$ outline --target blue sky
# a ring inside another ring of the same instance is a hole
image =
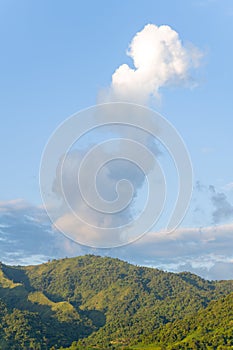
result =
[[[178,32],[184,41],[190,41],[200,48],[205,54],[202,65],[196,74],[198,85],[195,89],[175,88],[164,88],[162,92],[162,102],[155,108],[170,120],[177,128],[185,140],[192,156],[195,173],[197,178],[209,184],[223,185],[231,181],[232,166],[230,161],[232,136],[232,69],[233,53],[232,44],[232,1],[128,1],[122,6],[113,1],[83,2],[70,1],[66,4],[58,2],[1,1],[0,25],[1,45],[1,55],[0,59],[1,79],[0,83],[2,131],[1,140],[2,163],[1,178],[1,194],[3,200],[21,197],[37,203],[41,200],[38,188],[38,168],[43,147],[54,128],[67,117],[81,109],[95,104],[98,90],[109,85],[112,73],[122,63],[131,60],[124,55],[128,45],[134,35],[148,23],[168,24]]]
[[[203,215],[196,220],[198,226],[207,226],[211,224],[211,203],[205,198],[210,196],[209,185],[214,186],[216,193],[224,193],[228,204],[233,204],[232,150],[233,146],[232,132],[233,128],[232,110],[233,104],[232,94],[233,82],[233,47],[232,43],[233,21],[233,4],[231,0],[148,1],[126,1],[121,3],[113,1],[26,1],[1,0],[0,5],[0,31],[1,53],[0,57],[1,135],[0,139],[1,159],[1,196],[0,201],[5,202],[19,198],[39,206],[41,202],[39,187],[39,166],[43,149],[51,133],[67,117],[80,110],[95,104],[100,90],[109,86],[113,72],[123,63],[132,64],[131,59],[125,55],[132,38],[149,22],[158,25],[167,24],[177,32],[184,43],[192,42],[203,54],[200,67],[192,73],[196,87],[177,86],[160,88],[161,99],[153,107],[175,126],[184,139],[192,159],[195,180],[201,183],[202,191],[194,191],[194,201],[190,212],[186,220],[186,225],[193,225],[193,210],[198,206]],[[233,221],[229,214],[226,221],[218,222],[222,225]],[[205,209],[208,213],[208,220],[203,213]]]

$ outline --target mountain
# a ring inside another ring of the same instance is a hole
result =
[[[233,349],[233,292],[229,295],[219,300],[210,302],[206,309],[200,311],[192,315],[189,315],[180,320],[165,325],[158,329],[151,338],[154,338],[156,349],[170,349],[174,350],[191,349],[198,349],[202,350],[215,349],[221,350],[228,349]]]
[[[214,305],[230,298],[230,294],[233,290],[233,281],[207,281],[190,273],[181,273],[177,274],[165,272],[156,269],[131,265],[118,259],[106,258],[90,255],[68,259],[55,260],[44,264],[33,266],[8,266],[1,263],[0,270],[0,349],[42,349],[58,349],[63,347],[73,349],[87,349],[93,347],[103,349],[125,348],[130,345],[152,343],[160,348],[163,341],[162,334],[167,334],[169,339],[169,334],[174,334],[179,324],[181,329],[196,317],[209,310]],[[178,338],[178,331],[176,341],[183,341],[190,333],[182,333],[184,338]],[[195,327],[193,322],[190,326],[190,331],[195,332]]]

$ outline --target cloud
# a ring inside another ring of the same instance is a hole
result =
[[[96,254],[104,256],[108,256],[117,257],[136,264],[156,267],[165,270],[177,272],[182,271],[190,271],[208,279],[233,279],[233,255],[232,251],[233,241],[233,223],[215,226],[208,226],[203,228],[187,227],[178,229],[172,233],[164,231],[152,232],[145,235],[134,243],[122,247],[111,249],[93,249],[82,246],[65,237],[57,231],[52,229],[51,225],[46,215],[41,208],[28,204],[19,206],[19,201],[12,201],[8,202],[1,202],[0,207],[0,237],[1,242],[0,249],[1,261],[10,264],[30,264],[46,262],[50,259],[68,257],[87,254]],[[1,208],[11,207],[7,212],[1,210]]]
[[[184,46],[177,32],[167,25],[157,26],[153,24],[147,24],[142,30],[135,35],[128,48],[127,54],[133,61],[133,69],[126,63],[118,67],[112,76],[111,86],[105,99],[110,100],[133,102],[141,104],[146,104],[151,97],[158,97],[160,88],[164,86],[181,84],[188,85],[192,85],[191,70],[198,67],[202,54],[200,50],[191,44]]]
[[[117,246],[122,244],[126,238],[122,236],[122,226],[129,224],[134,220],[134,202],[145,180],[145,175],[142,170],[130,161],[117,158],[106,163],[106,156],[109,151],[109,144],[95,155],[90,157],[90,165],[80,172],[80,165],[82,161],[91,149],[92,145],[86,149],[78,149],[72,151],[67,154],[65,159],[62,157],[57,167],[56,177],[53,184],[53,189],[54,193],[59,200],[60,208],[54,221],[54,227],[64,233],[74,241],[91,246]],[[124,143],[120,142],[117,146],[126,156],[130,151],[132,156],[138,157],[138,153],[128,144],[127,152],[124,148]],[[143,159],[145,174],[149,173],[154,164],[144,155]],[[77,186],[77,176],[83,173],[85,175],[79,179],[79,186]],[[103,212],[101,210],[101,205],[105,206]],[[98,197],[94,196],[96,189]]]
[[[191,185],[191,166],[183,144],[174,128],[162,118],[157,118],[146,109],[139,106],[129,108],[129,104],[107,104],[108,108],[98,113],[98,107],[90,119],[93,124],[109,122],[111,130],[104,129],[101,133],[100,128],[91,134],[94,143],[75,151],[70,151],[64,156],[66,149],[56,159],[61,158],[57,168],[52,171],[55,175],[51,197],[58,199],[60,205],[58,209],[59,215],[53,219],[55,227],[82,244],[93,245],[97,244],[102,247],[120,245],[133,239],[133,234],[126,240],[127,232],[121,228],[135,221],[135,211],[135,200],[140,196],[140,192],[149,182],[147,197],[154,196],[153,200],[154,212],[151,216],[154,220],[142,233],[153,226],[165,201],[166,180],[158,161],[158,156],[162,154],[156,143],[162,146],[164,163],[169,163],[172,157],[176,164],[178,175],[182,185],[178,194],[177,207],[174,203],[174,214],[170,208],[171,226],[179,223],[186,208],[187,199]],[[121,65],[113,74],[111,85],[106,94],[102,96],[102,101],[127,101],[145,105],[151,97],[158,97],[160,88],[167,85],[181,84],[190,85],[192,69],[198,67],[202,53],[191,44],[184,46],[177,32],[167,25],[157,26],[153,24],[148,24],[133,37],[126,54],[133,60],[133,69],[126,64]],[[76,178],[79,173],[79,165],[87,158],[91,159],[90,166],[86,168],[81,187]],[[117,146],[102,143],[98,141],[103,139],[103,134],[107,136],[105,140],[112,140],[116,135],[119,141]],[[73,134],[73,128],[69,133],[65,126],[66,133],[56,146],[58,150],[66,142],[68,133]],[[112,214],[111,209],[120,203],[125,210],[118,210],[118,214]],[[149,150],[148,154],[153,154],[153,160],[142,151],[143,147]],[[181,180],[181,175],[186,169],[189,174]],[[141,151],[135,146],[136,142],[141,145]],[[53,159],[49,159],[49,163],[54,164],[54,152]],[[148,207],[149,199],[142,204]],[[138,237],[141,233],[135,232],[134,236]],[[115,232],[109,233],[112,228],[116,228]],[[46,185],[45,189],[51,187],[51,183]],[[86,192],[79,191],[78,185]],[[82,126],[85,130],[85,119]],[[156,192],[150,189],[155,188],[157,184]],[[117,157],[119,161],[111,161]],[[96,235],[98,227],[100,234]],[[135,231],[141,229],[137,226]],[[122,125],[121,121],[128,125]],[[92,156],[88,156],[91,150]],[[107,228],[109,232],[103,232]],[[51,143],[54,148],[53,139]],[[143,171],[139,171],[140,166]],[[175,188],[174,192],[179,190]]]
[[[20,199],[16,199],[7,201],[0,201],[0,213],[2,212],[19,211],[26,209],[31,206],[30,205],[27,201],[23,200],[25,199],[18,198]]]
[[[205,191],[206,187],[198,180],[198,182],[197,180],[194,189],[195,187],[195,191],[196,189],[198,192],[202,192]]]
[[[214,152],[214,148],[210,147],[204,147],[200,149],[202,150],[201,151],[202,153],[207,155],[213,153]]]
[[[224,220],[228,220],[233,218],[233,207],[228,200],[226,195],[222,192],[216,192],[216,191],[215,187],[211,185],[209,188],[211,195],[211,201],[215,209],[214,210],[212,214],[213,222],[214,223],[218,223],[223,221]]]
[[[126,247],[124,251],[121,249],[121,257],[126,258],[138,264],[156,267],[161,269],[175,272],[184,271],[190,271],[208,279],[233,279],[233,255],[232,251],[233,241],[233,224],[227,224],[229,225],[209,226],[202,228],[194,228],[190,227],[178,229],[171,234],[163,231],[147,233],[144,237],[133,244]]]
[[[193,203],[195,206],[190,212],[191,217],[196,220],[195,224],[197,223],[201,225],[215,224],[226,223],[233,220],[233,206],[228,199],[227,195],[223,191],[218,191],[214,185],[210,185],[208,186],[203,184],[198,180],[195,185],[194,190],[195,197],[193,197]],[[224,186],[223,189],[226,190],[230,189],[231,185],[232,184],[228,184],[228,187]]]
[[[228,191],[232,191],[233,189],[233,182],[231,182],[229,183],[224,186],[224,190]]]
[[[0,251],[1,261],[10,264],[31,264],[44,262],[53,258],[64,257],[64,243],[67,239],[61,234],[53,230],[49,219],[46,213],[42,208],[29,203],[21,199],[15,199],[17,200],[5,201],[0,201]],[[78,247],[76,247],[76,252],[78,255]]]
[[[122,248],[110,251],[109,255],[115,256],[140,265],[155,267],[160,269],[174,272],[189,271],[199,275],[204,278],[213,280],[218,279],[233,279],[233,255],[232,251],[233,239],[233,224],[227,224],[229,225],[209,226],[202,228],[189,227],[176,229],[172,234],[165,231],[154,232],[150,232],[134,243]]]
[[[156,259],[166,261],[170,259],[187,259],[212,254],[228,256],[228,257],[232,255],[232,251],[233,237],[232,232],[233,228],[233,224],[228,224],[230,225],[209,226],[202,228],[189,227],[176,229],[172,234],[165,231],[151,232],[145,235],[142,239],[138,240],[132,248],[135,252],[138,257],[146,258],[145,256]],[[128,245],[128,249],[130,252],[131,247]]]

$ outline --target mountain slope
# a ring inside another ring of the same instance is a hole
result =
[[[232,293],[226,297],[219,300],[210,302],[207,308],[196,313],[185,317],[181,320],[174,321],[173,323],[169,323],[157,330],[152,337],[156,342],[155,346],[160,346],[159,349],[181,349],[220,349],[233,349],[233,293]]]
[[[0,297],[5,306],[6,312],[0,319],[6,326],[2,328],[2,337],[3,341],[0,348],[7,349],[7,335],[9,324],[4,320],[10,317],[17,318],[16,312],[22,320],[16,328],[22,333],[22,323],[25,317],[27,328],[31,328],[33,349],[48,349],[54,345],[56,349],[62,346],[67,347],[74,341],[79,341],[81,350],[93,345],[102,348],[111,348],[139,342],[143,339],[153,340],[150,336],[162,325],[182,319],[206,307],[211,301],[227,295],[233,291],[233,281],[211,282],[189,273],[174,274],[161,271],[152,268],[140,267],[115,259],[87,255],[89,256],[58,260],[35,266],[22,267],[1,265],[0,274]],[[14,349],[30,349],[30,347],[17,343],[17,338],[13,330],[9,329],[12,342],[16,344]],[[36,336],[43,329],[43,337]],[[38,327],[31,326],[30,323],[39,325]]]

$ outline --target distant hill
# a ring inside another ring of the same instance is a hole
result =
[[[133,348],[134,344],[150,349],[145,344],[153,343],[152,349],[159,349],[164,345],[167,350],[169,345],[181,341],[188,344],[197,333],[193,314],[197,320],[205,311],[209,315],[213,307],[221,308],[222,303],[232,303],[233,281],[207,281],[190,273],[181,273],[177,274],[164,272],[157,269],[135,266],[121,260],[90,255],[81,257],[58,260],[35,266],[7,266],[1,263],[0,272],[0,349],[42,349],[57,349],[61,348],[80,349],[97,348],[102,349]],[[189,329],[184,328],[186,324],[190,324]],[[174,349],[184,349],[178,346]],[[165,344],[165,337],[169,341]],[[183,333],[177,330],[181,328]]]

